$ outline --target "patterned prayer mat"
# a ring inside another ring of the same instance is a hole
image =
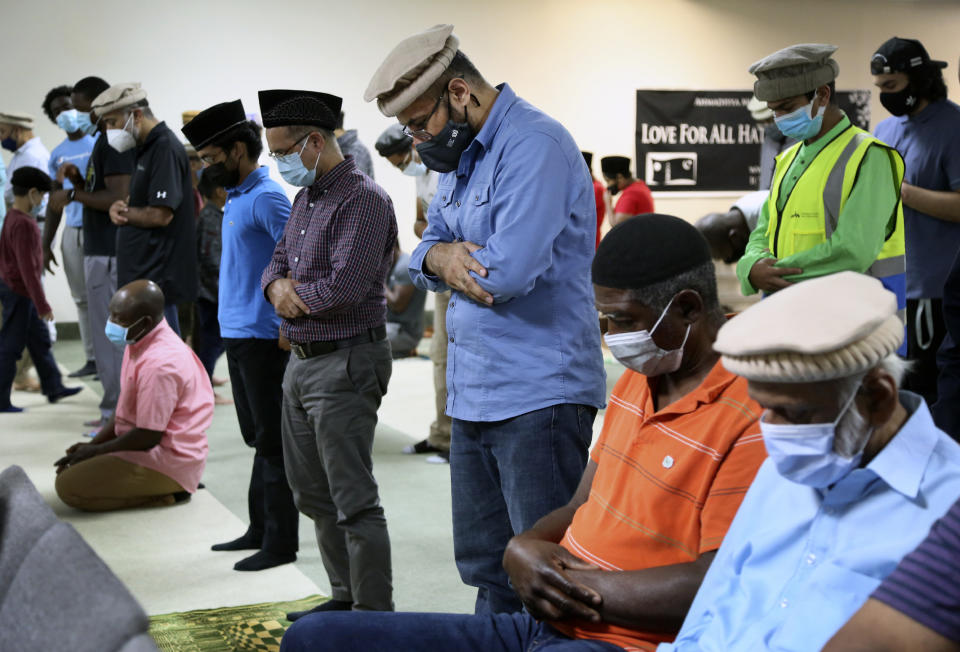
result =
[[[313,595],[297,601],[268,603],[150,616],[150,633],[160,650],[166,652],[278,652],[285,629],[291,624],[285,619],[286,612],[309,609],[329,598],[318,595]]]

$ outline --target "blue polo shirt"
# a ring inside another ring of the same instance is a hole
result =
[[[72,163],[81,171],[86,172],[89,157],[97,139],[91,135],[86,135],[75,141],[67,138],[51,151],[48,169],[51,178],[55,179],[59,168],[66,163]],[[83,223],[83,205],[79,202],[75,201],[68,203],[62,212],[68,227],[81,228]],[[74,186],[68,179],[64,179],[63,185],[64,189],[70,189]]]
[[[905,163],[905,183],[936,191],[960,191],[960,106],[946,99],[930,104],[916,116],[891,117],[877,124],[875,136],[900,151]],[[935,218],[904,205],[906,260],[906,295],[908,299],[942,298],[944,284],[960,245],[960,223],[953,223]]]
[[[606,388],[599,327],[591,280],[591,265],[595,249],[596,212],[593,182],[576,142],[562,125],[520,98],[504,83],[483,127],[460,158],[458,170],[442,175],[428,214],[428,226],[410,261],[410,276],[419,287],[437,292],[449,289],[438,278],[423,273],[424,257],[430,248],[440,242],[470,241],[483,247],[472,255],[488,270],[487,278],[477,278],[480,285],[494,296],[494,306],[480,305],[455,291],[447,309],[447,414],[457,419],[482,422],[499,421],[548,406],[567,403],[603,407]]]
[[[268,167],[261,166],[248,175],[238,187],[228,189],[222,224],[222,248],[219,283],[218,314],[222,338],[245,338],[278,339],[280,321],[273,308],[265,299],[260,286],[260,277],[270,261],[277,243],[282,237],[291,209],[290,202],[280,185],[269,177]]]

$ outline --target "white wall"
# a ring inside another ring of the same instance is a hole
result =
[[[750,89],[749,64],[782,46],[800,42],[827,42],[839,45],[840,88],[870,87],[869,56],[890,35],[920,38],[934,57],[950,61],[946,74],[952,97],[958,97],[956,65],[960,49],[960,5],[956,1],[806,0],[799,2],[760,0],[487,0],[483,2],[356,0],[347,3],[318,0],[290,0],[268,3],[245,0],[168,0],[164,2],[35,0],[27,2],[8,0],[0,10],[7,64],[0,68],[0,110],[33,111],[40,123],[37,133],[50,148],[62,139],[62,133],[41,114],[40,103],[48,89],[92,74],[112,82],[141,81],[158,116],[179,127],[181,112],[240,97],[249,111],[256,110],[258,88],[308,88],[342,95],[348,127],[357,128],[369,148],[389,122],[361,98],[367,82],[385,54],[404,36],[439,22],[455,23],[462,47],[491,82],[508,81],[518,93],[564,123],[582,147],[598,155],[633,153],[636,88]],[[412,232],[414,199],[413,184],[374,154],[377,179],[395,199],[403,247],[409,251],[417,242]],[[726,197],[690,199],[658,198],[657,209],[691,219],[730,203]],[[46,283],[59,321],[76,320],[61,272]],[[874,97],[874,122],[887,115]]]

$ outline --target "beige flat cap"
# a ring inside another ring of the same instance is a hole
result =
[[[374,74],[364,94],[364,100],[368,102],[377,99],[379,108],[386,117],[394,117],[424,93],[446,70],[458,50],[459,40],[453,33],[453,25],[441,24],[409,37],[398,44],[390,53]]]
[[[0,112],[0,124],[5,124],[30,129],[34,128],[34,119],[32,115],[20,112]]]
[[[839,72],[839,64],[831,57],[838,47],[826,44],[798,44],[778,51],[756,62],[749,67],[749,72],[757,77],[754,87],[755,96],[760,100],[770,102],[805,94],[823,85],[835,80]]]
[[[112,86],[96,97],[91,106],[92,111],[101,117],[105,115],[134,105],[147,99],[147,93],[139,83],[123,83]]]
[[[726,323],[719,331],[714,347],[722,356],[722,362],[729,371],[751,380],[769,382],[815,382],[847,377],[870,370],[899,347],[903,338],[903,325],[897,314],[897,299],[878,279],[853,272],[842,272],[836,274],[800,282],[760,301]]]

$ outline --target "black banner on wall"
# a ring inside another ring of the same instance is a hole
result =
[[[757,188],[763,129],[752,118],[746,107],[752,95],[752,91],[690,91],[638,90],[636,118],[636,174],[654,191],[748,191]],[[839,104],[854,123],[869,130],[870,116],[870,90],[838,91]]]

